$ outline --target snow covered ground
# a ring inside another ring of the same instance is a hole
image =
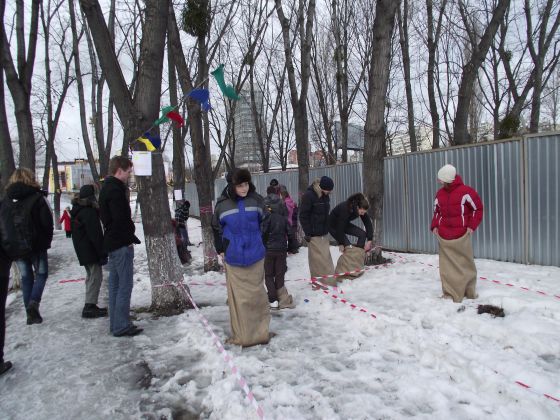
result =
[[[272,312],[271,330],[277,333],[269,345],[243,349],[229,345],[225,346],[268,419],[480,419],[560,419],[560,402],[544,396],[560,398],[560,268],[522,265],[477,259],[478,274],[489,280],[478,280],[479,299],[458,304],[438,298],[441,294],[436,255],[386,254],[395,263],[366,272],[359,280],[343,282],[338,292],[312,291],[309,282],[295,280],[309,276],[306,248],[302,248],[299,254],[288,258],[287,287],[298,305],[295,309]],[[8,299],[6,358],[15,364],[11,372],[0,377],[0,419],[197,419],[250,419],[258,416],[194,310],[171,318],[155,318],[144,310],[151,302],[145,247],[136,247],[134,288],[132,302],[137,324],[144,328],[144,334],[131,338],[114,338],[108,334],[108,319],[87,320],[80,318],[84,295],[84,282],[59,282],[84,277],[85,271],[78,264],[70,240],[57,230],[49,256],[50,274],[41,307],[44,323],[27,327],[21,296],[12,294]],[[192,294],[213,331],[224,342],[230,329],[223,274],[201,272],[201,248],[193,248],[194,261],[184,276]],[[476,314],[477,304],[491,304],[504,307],[505,319]],[[192,242],[200,242],[200,222],[191,218],[188,223]],[[331,251],[336,262],[339,252],[333,247]],[[142,239],[141,223],[136,226]]]

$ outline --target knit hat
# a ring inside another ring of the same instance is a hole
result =
[[[437,176],[439,180],[445,183],[452,183],[454,180],[456,176],[456,168],[450,164],[446,164],[439,170]]]
[[[85,185],[80,188],[79,197],[80,198],[87,198],[91,196],[94,196],[95,192],[94,187],[93,185]]]
[[[332,191],[334,188],[334,182],[330,177],[326,176],[322,176],[320,180],[320,181],[319,185],[322,190],[328,191]]]
[[[251,181],[251,176],[250,172],[246,169],[242,168],[244,169],[236,169],[232,176],[232,183],[235,185],[239,185],[245,182],[250,183]]]
[[[272,186],[276,187],[277,185],[278,187],[279,183],[277,179],[273,179],[271,180],[269,185]]]

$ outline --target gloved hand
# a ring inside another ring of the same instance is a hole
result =
[[[311,243],[311,237],[309,236],[304,236],[304,240],[309,243],[310,241]]]
[[[108,262],[108,256],[104,256],[104,258],[103,256],[99,262],[99,265],[102,266],[106,265]]]
[[[141,244],[141,242],[135,235],[134,238],[133,243],[136,244]]]

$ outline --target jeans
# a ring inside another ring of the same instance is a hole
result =
[[[123,247],[109,253],[109,304],[110,332],[114,335],[121,334],[132,327],[129,317],[131,295],[133,286],[133,269],[134,249],[132,245]]]
[[[40,303],[48,275],[48,258],[47,251],[45,250],[33,254],[28,258],[17,260],[16,263],[21,273],[21,277],[23,297],[25,308],[27,308],[30,301],[34,301]]]
[[[185,227],[180,226],[179,228],[179,232],[183,243],[184,243],[185,246],[189,244],[189,238],[187,228]]]

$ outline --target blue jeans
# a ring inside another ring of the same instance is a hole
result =
[[[109,253],[109,259],[108,263],[110,272],[108,284],[109,290],[109,304],[110,332],[114,335],[118,335],[124,332],[132,326],[129,317],[131,295],[133,286],[133,266],[134,250],[133,246],[125,246]]]
[[[189,239],[188,232],[186,227],[179,227],[179,230],[182,241],[183,242],[185,246],[189,243]]]
[[[48,258],[47,251],[45,250],[33,254],[28,258],[17,260],[16,263],[21,273],[21,277],[23,297],[25,307],[27,308],[30,301],[34,301],[40,303],[48,275]]]

